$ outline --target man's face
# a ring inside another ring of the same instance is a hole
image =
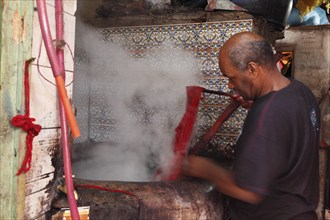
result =
[[[224,56],[220,53],[219,62],[219,64],[220,70],[223,75],[224,76],[228,78],[228,87],[233,90],[237,92],[239,94],[246,100],[252,100],[255,98],[252,80],[250,78],[248,72],[248,70],[242,71],[238,69],[233,65],[228,57]]]

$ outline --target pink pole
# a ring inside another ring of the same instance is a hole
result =
[[[53,71],[54,77],[62,75],[65,79],[64,69],[64,53],[62,49],[58,48],[56,52],[54,47],[50,29],[48,19],[45,0],[36,0],[37,4],[39,20],[42,34],[45,46],[50,63]],[[66,117],[66,112],[63,105],[62,99],[60,99],[60,116],[62,137],[63,155],[65,179],[70,210],[72,219],[79,220],[79,215],[75,198],[74,197],[74,190],[73,185],[71,164],[70,157],[70,153],[68,137],[68,129]],[[62,1],[58,0],[55,0],[56,20],[56,34],[57,40],[63,40],[63,16],[62,18],[63,10]]]
[[[62,74],[57,57],[53,44],[53,41],[50,29],[49,24],[46,6],[45,0],[36,0],[40,25],[41,29],[42,35],[49,60],[55,77]]]
[[[64,166],[65,182],[67,191],[67,195],[70,208],[71,217],[75,220],[79,220],[80,218],[76,202],[74,195],[74,190],[72,176],[71,158],[69,145],[68,132],[68,127],[63,104],[60,101],[59,107],[60,111],[61,129],[62,137],[61,135],[62,143],[62,150]],[[64,28],[63,17],[63,4],[62,0],[55,0],[55,10],[56,32],[56,41],[58,42],[63,40],[63,32]],[[63,74],[64,82],[65,80],[65,76],[64,53],[64,49],[57,47],[56,52],[59,63],[60,69]]]
[[[56,80],[56,83],[59,94],[60,100],[62,101],[68,122],[71,129],[72,136],[75,138],[79,136],[80,134],[79,128],[70,103],[64,83],[63,74],[61,71],[60,65],[53,45],[53,41],[49,25],[47,13],[45,0],[36,0],[37,4],[38,13],[40,26],[43,39],[47,53],[53,72],[53,74]]]

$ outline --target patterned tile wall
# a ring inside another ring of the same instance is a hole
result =
[[[169,52],[174,55],[176,50],[174,49],[183,49],[194,54],[194,57],[200,61],[201,65],[201,80],[200,85],[208,89],[228,91],[227,82],[219,71],[218,64],[218,53],[219,49],[228,38],[236,33],[244,31],[250,31],[252,28],[252,20],[240,20],[236,21],[227,21],[207,23],[153,26],[125,27],[100,29],[101,41],[108,41],[120,45],[137,59],[143,57],[150,56],[157,51],[153,49],[160,45],[167,45]],[[77,50],[76,55],[78,61],[77,66],[77,75],[74,88],[74,101],[75,105],[78,109],[82,108],[84,113],[78,113],[77,118],[83,125],[88,121],[88,126],[82,127],[82,136],[80,140],[90,139],[97,142],[108,141],[120,141],[121,137],[117,134],[114,125],[116,120],[111,117],[111,106],[107,106],[104,101],[105,97],[112,90],[99,78],[94,78],[89,80],[90,86],[85,85],[83,89],[79,89],[83,84],[83,79],[78,79],[79,75],[84,78],[84,73],[80,74],[78,71],[84,72],[84,61],[78,57],[83,55]],[[213,148],[210,147],[206,150],[212,153],[221,153],[230,158],[232,155],[232,147],[240,130],[246,113],[244,109],[239,108],[234,114],[222,127],[212,142],[212,145],[219,147]],[[229,104],[229,99],[215,95],[206,95],[206,98],[201,102],[198,115],[195,142],[214,122],[223,109]],[[86,86],[89,88],[89,101],[84,98],[78,98],[87,95],[80,96],[84,90],[86,94]],[[88,107],[84,106],[89,103]],[[85,112],[89,112],[87,116]]]
[[[88,58],[86,53],[79,48],[76,48],[75,61],[75,72],[76,72],[74,80],[73,89],[73,101],[76,114],[76,118],[78,123],[81,135],[74,141],[79,142],[89,141],[89,123],[90,101],[89,103],[90,97],[90,83],[89,76],[87,68],[88,64]]]

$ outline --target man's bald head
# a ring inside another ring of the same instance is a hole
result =
[[[246,70],[248,62],[254,62],[265,67],[273,68],[276,67],[276,63],[273,51],[271,45],[261,36],[255,33],[251,32],[243,32],[234,35],[224,44],[220,51],[220,58],[224,56],[228,57],[234,66],[238,69],[242,71]]]

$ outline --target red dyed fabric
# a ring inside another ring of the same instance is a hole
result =
[[[176,129],[175,128],[176,133],[174,145],[174,150],[175,156],[173,161],[172,168],[169,174],[166,178],[163,178],[163,180],[174,180],[180,175],[182,166],[186,156],[187,152],[187,147],[189,143],[194,125],[195,123],[198,110],[199,103],[202,97],[202,93],[204,90],[204,88],[196,86],[190,86],[186,88],[187,98],[186,111],[180,123]]]

